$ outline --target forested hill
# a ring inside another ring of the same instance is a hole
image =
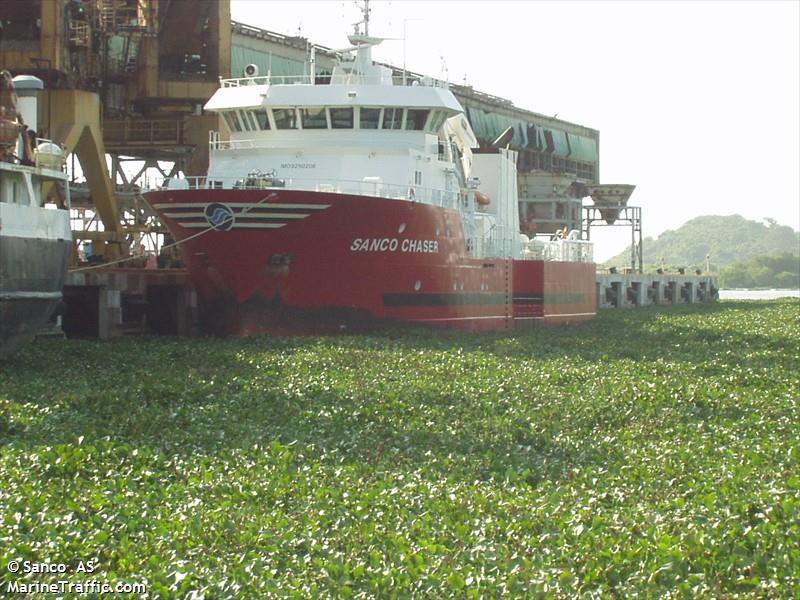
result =
[[[780,225],[770,218],[763,223],[746,219],[738,215],[723,216],[703,216],[692,219],[676,230],[668,230],[655,239],[648,237],[643,240],[643,261],[645,265],[660,265],[663,259],[664,265],[691,268],[705,268],[706,256],[710,256],[711,265],[715,270],[735,262],[741,262],[760,256],[774,256],[790,253],[796,256],[800,251],[800,233],[787,226]],[[630,264],[630,247],[622,253],[606,261],[605,266],[626,266]]]

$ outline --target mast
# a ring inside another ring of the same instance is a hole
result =
[[[369,34],[369,17],[370,13],[369,4],[369,0],[363,0],[363,6],[356,0],[355,4],[357,5],[362,13],[362,20],[353,24],[354,28],[354,36],[362,36],[360,27],[363,23],[364,29],[363,37],[367,37]]]
[[[374,38],[369,36],[369,17],[370,13],[369,0],[363,0],[363,6],[356,2],[361,10],[363,16],[362,20],[354,24],[354,33],[348,36],[348,39],[353,46],[346,51],[356,50],[356,55],[353,73],[356,77],[366,78],[370,75],[374,75],[376,80],[380,81],[380,69],[374,66],[372,62],[371,51],[372,46],[380,44],[384,38]],[[364,27],[364,33],[360,32],[362,23]]]
[[[363,21],[365,30],[365,36],[369,36],[369,15],[370,11],[369,6],[369,0],[364,0],[364,6],[362,10],[363,11],[364,19]]]

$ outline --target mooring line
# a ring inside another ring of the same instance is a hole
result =
[[[98,269],[123,263],[131,260],[140,259],[143,255],[133,255],[113,261],[67,270],[71,273],[88,271]],[[217,226],[211,225],[209,227],[188,237],[164,246],[160,249],[163,250],[178,246],[184,243],[201,236],[217,228]],[[277,196],[276,192],[271,192],[256,203],[243,209],[239,214],[240,216],[245,214],[265,201]],[[223,225],[233,220],[234,216],[232,215],[218,225]]]

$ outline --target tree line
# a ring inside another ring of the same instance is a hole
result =
[[[800,289],[800,257],[789,252],[776,256],[758,256],[746,261],[734,263],[720,270],[718,274],[718,280],[721,288],[751,288]]]

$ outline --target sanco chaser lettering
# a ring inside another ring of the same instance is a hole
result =
[[[405,253],[439,253],[438,241],[434,240],[410,239],[404,239],[401,241],[396,238],[354,238],[349,249],[353,252],[394,252],[399,251]]]

